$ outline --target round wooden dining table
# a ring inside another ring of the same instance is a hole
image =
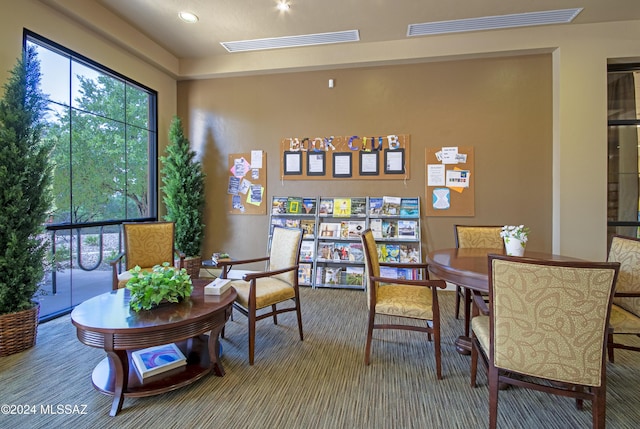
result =
[[[456,343],[457,350],[463,354],[468,354],[470,350],[469,328],[470,314],[469,307],[466,303],[470,302],[472,290],[488,294],[488,254],[505,254],[504,249],[478,248],[447,248],[429,252],[426,259],[429,272],[438,278],[462,287],[465,289],[465,320],[464,335],[457,338]],[[545,260],[576,261],[580,259],[543,252],[539,252],[526,250],[523,257],[528,258]]]

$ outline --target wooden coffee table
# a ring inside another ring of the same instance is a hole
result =
[[[129,309],[129,290],[122,289],[97,296],[78,305],[71,313],[72,323],[76,326],[78,339],[86,345],[104,349],[108,356],[97,365],[92,374],[93,385],[100,392],[114,396],[110,413],[113,417],[121,410],[124,397],[143,397],[167,392],[189,384],[203,377],[212,371],[219,376],[224,376],[224,370],[219,358],[219,334],[231,315],[232,305],[237,295],[233,287],[221,296],[204,295],[203,288],[210,280],[193,280],[194,290],[190,299],[178,304],[165,304],[151,310],[136,312]],[[135,350],[175,342],[187,358],[187,365],[147,378],[143,383],[131,360],[131,352]]]

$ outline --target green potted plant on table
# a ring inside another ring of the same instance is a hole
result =
[[[0,101],[0,191],[0,280],[0,356],[14,354],[32,347],[36,341],[39,304],[32,301],[44,276],[44,264],[47,247],[43,226],[51,206],[51,166],[47,161],[52,148],[42,137],[47,98],[40,90],[40,67],[35,48],[29,46],[18,61],[4,87],[4,97]]]
[[[130,290],[130,306],[134,311],[147,310],[151,309],[163,303],[177,303],[191,296],[193,288],[190,277],[184,268],[180,269],[173,267],[167,262],[154,266],[151,272],[145,272],[138,266],[130,270],[132,277],[127,283],[126,288]]]
[[[160,158],[163,164],[162,177],[164,195],[163,199],[167,212],[164,219],[175,223],[175,247],[185,254],[185,267],[192,278],[198,278],[201,262],[201,248],[204,232],[203,214],[205,201],[204,190],[204,182],[205,176],[202,170],[201,162],[195,159],[195,152],[191,150],[189,141],[184,134],[181,119],[176,116],[172,121],[169,131],[170,144],[167,148],[167,156]]]

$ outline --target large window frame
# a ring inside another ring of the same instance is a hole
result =
[[[50,56],[56,65],[59,58],[63,74],[52,73],[49,67],[47,77],[41,67],[42,80],[47,79],[47,88],[68,93],[68,101],[54,101],[54,97],[50,97],[49,103],[52,122],[47,128],[57,127],[54,134],[57,142],[63,142],[59,153],[68,152],[68,178],[63,174],[59,175],[62,185],[57,189],[65,189],[64,182],[69,181],[64,200],[70,203],[54,216],[54,212],[45,227],[51,248],[51,264],[41,285],[42,294],[35,298],[40,302],[40,322],[68,313],[81,301],[111,290],[111,269],[109,263],[123,248],[121,222],[158,221],[158,125],[157,92],[101,64],[25,28],[23,34],[23,50],[30,44],[36,44],[40,53]],[[77,177],[87,173],[80,170],[102,171],[95,165],[99,156],[90,157],[94,168],[83,168],[78,162],[80,156],[73,157],[75,145],[81,145],[84,140],[73,141],[79,130],[85,131],[84,137],[91,136],[96,124],[107,138],[107,143],[98,143],[115,151],[120,164],[112,169],[119,192],[107,191],[111,206],[104,204],[105,211],[101,214],[100,205],[92,206],[91,216],[77,216],[78,196],[84,189],[75,188],[80,182]],[[111,97],[110,110],[101,105],[101,96],[93,96],[95,111],[83,109],[83,104],[74,100],[74,78],[77,92],[79,78],[73,72],[85,70],[87,74],[83,77],[100,76],[102,80],[93,86],[101,88],[101,83],[114,84],[124,100],[121,113]],[[93,127],[81,128],[81,120],[91,117]],[[100,128],[102,124],[116,124],[117,133],[110,134],[109,127]],[[116,112],[117,118],[97,112]],[[68,125],[68,135],[61,132]],[[141,144],[147,142],[146,154]],[[131,151],[132,141],[138,151]],[[136,182],[136,193],[130,190]],[[82,274],[91,270],[90,277]],[[55,168],[61,168],[59,160]],[[65,69],[67,59],[69,68]],[[63,112],[56,116],[55,112]]]

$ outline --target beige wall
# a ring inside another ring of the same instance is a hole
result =
[[[525,223],[533,229],[530,248],[551,251],[552,208],[552,59],[550,53],[494,59],[483,59],[307,72],[178,82],[179,113],[189,130],[192,144],[202,154],[207,180],[206,185],[207,199],[205,255],[215,251],[226,251],[233,255],[257,254],[267,248],[268,215],[227,215],[228,154],[261,149],[267,153],[267,199],[273,196],[362,196],[375,195],[420,196],[424,213],[425,199],[425,147],[474,146],[476,217],[431,217],[423,219],[422,233],[427,245],[423,250],[453,246],[453,223],[492,224]],[[411,134],[410,180],[360,180],[280,181],[280,140],[287,137],[348,136],[375,136],[390,134]],[[328,89],[328,78],[334,78],[336,88]]]
[[[162,154],[167,143],[168,128],[172,117],[176,112],[176,80],[168,75],[75,22],[71,19],[34,0],[9,1],[1,0],[5,3],[11,3],[11,7],[4,5],[0,17],[0,83],[4,82],[21,53],[23,38],[23,27],[83,55],[158,92],[158,114],[159,150]]]

